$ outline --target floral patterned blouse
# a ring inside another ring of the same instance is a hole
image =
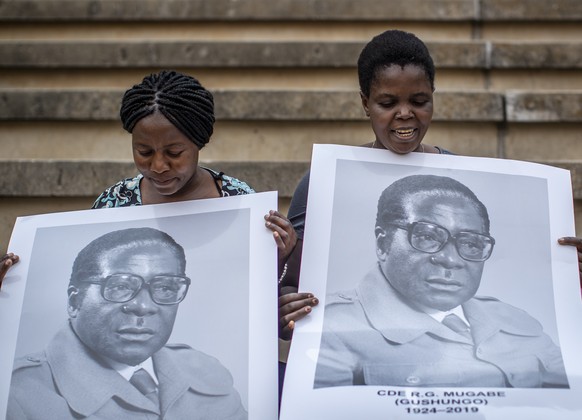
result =
[[[92,207],[93,209],[142,205],[140,182],[144,175],[139,174],[135,177],[122,180],[106,189],[95,201]],[[211,169],[202,167],[211,174],[218,190],[222,197],[250,194],[255,192],[249,185],[242,181]]]

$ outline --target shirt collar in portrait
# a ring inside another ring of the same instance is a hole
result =
[[[152,358],[150,357],[143,362],[135,366],[131,366],[121,363],[115,361],[107,358],[106,360],[109,365],[120,374],[124,378],[129,381],[132,376],[137,370],[142,369],[146,370],[150,375],[153,379],[157,386],[159,382],[154,369]]]
[[[470,324],[465,315],[462,307],[460,305],[448,311],[438,311],[440,310],[426,308],[424,311],[430,316],[438,322],[441,323],[444,318],[451,313],[456,315],[464,322],[470,327]]]

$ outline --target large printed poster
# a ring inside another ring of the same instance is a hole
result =
[[[138,418],[161,415],[165,418],[275,419],[277,415],[276,326],[276,246],[262,216],[277,205],[276,192],[243,196],[146,206],[61,213],[25,217],[17,219],[9,249],[21,256],[21,262],[11,269],[0,290],[0,328],[2,339],[0,354],[0,417],[9,419]]]
[[[556,244],[559,237],[574,235],[570,172],[548,166],[505,160],[414,153],[402,156],[371,149],[344,146],[316,145],[313,152],[300,284],[300,290],[313,292],[321,302],[307,318],[297,323],[287,367],[281,411],[281,420],[332,418],[336,420],[359,418],[374,419],[455,418],[482,419],[577,419],[582,417],[582,364],[579,357],[582,345],[578,324],[582,316],[576,249]]]

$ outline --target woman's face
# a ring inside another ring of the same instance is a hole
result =
[[[148,185],[154,193],[164,197],[187,194],[190,188],[194,188],[195,184],[194,180],[198,168],[199,148],[191,141],[162,114],[156,112],[142,119],[135,125],[132,134],[132,140],[133,156],[136,167],[144,177]]]
[[[407,65],[403,67],[394,64],[389,67],[378,69],[370,87],[370,97],[361,94],[362,104],[366,113],[369,117],[376,137],[375,147],[382,147],[399,154],[405,154],[416,150],[420,145],[426,133],[432,119],[433,111],[433,91],[427,75],[421,67],[414,65]]]

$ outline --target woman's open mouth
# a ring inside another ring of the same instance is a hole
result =
[[[411,128],[405,128],[401,129],[396,129],[391,131],[399,138],[405,140],[410,139],[415,134],[416,130],[417,129]]]

